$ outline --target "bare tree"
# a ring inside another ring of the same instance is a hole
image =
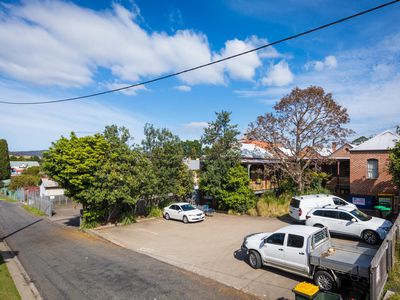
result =
[[[255,122],[250,123],[247,135],[248,139],[262,141],[268,143],[273,153],[281,158],[277,165],[280,171],[293,179],[300,191],[304,191],[305,177],[305,172],[312,162],[319,157],[320,151],[333,141],[341,143],[345,140],[346,136],[353,131],[342,126],[349,123],[350,119],[346,109],[334,101],[331,93],[326,93],[322,87],[311,86],[305,89],[294,88],[289,95],[282,98],[274,107],[275,112],[269,113],[259,116]]]

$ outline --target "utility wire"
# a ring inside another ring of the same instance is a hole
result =
[[[290,40],[306,35],[337,24],[383,8],[387,6],[392,5],[400,1],[400,0],[394,0],[366,10],[360,12],[335,21],[308,30],[270,43],[233,55],[207,63],[177,72],[169,74],[148,80],[118,88],[90,94],[74,97],[54,100],[31,102],[21,102],[1,101],[0,99],[0,104],[23,105],[29,105],[48,104],[72,101],[89,98],[120,91],[152,83],[173,77],[199,69],[203,68],[219,63],[257,51]]]

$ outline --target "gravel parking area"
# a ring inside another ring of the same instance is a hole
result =
[[[275,218],[265,218],[245,216],[233,216],[221,214],[216,214],[211,217],[207,217],[204,222],[188,224],[186,225],[178,221],[167,221],[163,219],[146,220],[132,225],[97,230],[98,234],[115,243],[132,250],[143,253],[165,262],[199,274],[257,296],[264,299],[294,299],[291,289],[299,282],[305,280],[305,278],[271,268],[266,268],[255,270],[248,265],[240,248],[244,236],[251,233],[276,230],[289,224]],[[334,243],[359,244],[358,241],[346,239],[334,239]]]

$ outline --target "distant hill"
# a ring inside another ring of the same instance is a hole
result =
[[[31,151],[10,151],[9,153],[10,157],[11,155],[18,156],[34,156],[43,157],[43,152],[47,151],[45,150],[33,150]]]

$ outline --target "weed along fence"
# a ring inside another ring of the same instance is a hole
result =
[[[52,200],[48,197],[42,197],[37,193],[31,193],[27,195],[27,204],[30,206],[40,210],[48,216],[51,217],[53,212],[53,205]]]
[[[395,263],[396,247],[396,243],[400,236],[400,216],[398,216],[393,226],[384,240],[381,245],[371,262],[370,271],[370,300],[378,300],[381,298],[384,288],[386,282],[388,278],[389,274],[393,267]]]

